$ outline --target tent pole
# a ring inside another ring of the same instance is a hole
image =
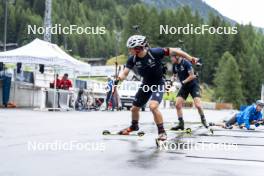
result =
[[[75,95],[76,85],[76,71],[74,68],[74,79],[73,88],[73,92]],[[73,108],[75,112],[75,105],[76,101],[75,103],[76,99],[74,99],[74,101]],[[77,94],[78,96],[78,93]],[[74,97],[74,96],[73,95],[73,97]]]
[[[34,109],[35,101],[35,87],[36,83],[35,85],[36,79],[36,66],[38,65],[34,64],[34,74],[33,79],[34,77],[33,84],[33,99],[32,106]]]
[[[54,91],[53,104],[53,111],[55,111],[55,107],[56,95],[56,85],[57,87],[56,83],[57,85],[56,80],[57,82],[56,77],[56,69],[54,65]]]
[[[18,70],[14,69],[14,81],[13,88],[14,86],[13,91],[13,103],[15,103],[16,91],[16,83],[17,71]]]

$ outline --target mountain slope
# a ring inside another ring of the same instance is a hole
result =
[[[215,9],[214,8],[210,6],[202,0],[154,0],[156,1],[150,0],[142,0],[140,1],[148,5],[154,6],[159,8],[164,9],[171,8],[169,9],[185,6],[189,6],[193,11],[197,11],[204,19],[208,19],[208,14],[211,13],[215,15],[219,16],[226,20],[232,24],[236,23],[235,21],[229,18],[224,16]]]

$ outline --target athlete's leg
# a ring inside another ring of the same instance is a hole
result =
[[[204,116],[204,113],[202,107],[201,98],[199,97],[195,97],[194,100],[194,104],[196,108],[197,109],[200,116]]]
[[[181,88],[178,93],[176,100],[176,106],[175,104],[176,108],[177,115],[179,122],[180,123],[176,126],[170,129],[173,130],[184,130],[184,125],[183,114],[182,110],[184,102],[187,98],[189,94],[189,90],[185,87],[181,87]]]
[[[139,115],[140,107],[134,106],[134,104],[131,108],[132,118],[131,125],[127,128],[124,129],[119,132],[119,134],[123,135],[127,135],[131,132],[134,131],[138,131],[139,129],[138,120],[139,122]]]
[[[158,108],[159,106],[159,102],[154,100],[151,100],[149,104],[149,107],[151,111],[153,114],[155,123],[156,123],[158,131],[159,136],[159,140],[166,140],[167,138],[167,137],[164,127],[163,122],[163,118],[161,113]]]
[[[151,92],[144,92],[141,87],[136,94],[135,96],[135,100],[133,101],[133,105],[131,109],[132,119],[130,127],[124,129],[120,131],[120,134],[128,135],[131,131],[135,131],[139,130],[138,122],[139,120],[139,112],[141,107],[146,104],[146,103],[149,99],[151,95]]]
[[[164,85],[159,85],[156,90],[152,92],[151,99],[149,103],[149,107],[154,117],[154,120],[157,126],[158,130],[159,137],[157,137],[161,140],[166,140],[167,138],[167,137],[163,124],[163,118],[161,113],[158,108],[159,108],[159,105],[162,100],[164,91]]]
[[[138,121],[139,119],[139,115],[140,107],[134,106],[134,104],[131,108],[132,118],[132,120]]]
[[[195,97],[194,100],[194,104],[197,109],[201,119],[202,124],[207,128],[208,128],[208,127],[205,117],[202,106],[201,99],[200,97]]]
[[[237,117],[236,119],[237,114],[234,114],[225,124],[225,128],[232,129],[232,125],[234,125],[237,121]]]
[[[179,97],[176,98],[176,105],[175,105],[176,107],[177,115],[179,122],[180,123],[176,126],[170,129],[173,130],[184,130],[184,125],[183,114],[182,110],[184,101],[184,98],[179,96]]]
[[[182,110],[184,102],[184,98],[180,97],[177,97],[176,99],[176,103],[175,107],[176,105],[177,117],[179,118],[183,118],[183,111]]]
[[[158,108],[159,107],[159,103],[156,101],[152,100],[149,102],[149,106],[150,110],[153,114],[155,123],[158,124],[163,123],[162,115]]]
[[[161,113],[158,108],[159,106],[159,102],[154,100],[152,100],[149,102],[149,106],[150,110],[152,113],[154,117],[154,120],[156,124],[162,124],[163,122],[163,118]]]
[[[201,119],[201,121],[204,127],[208,128],[208,125],[206,121],[204,113],[202,107],[201,98],[200,91],[200,87],[198,83],[195,83],[190,89],[190,93],[194,101],[195,106],[197,109]]]
[[[237,113],[233,114],[229,120],[224,122],[216,122],[218,123],[211,122],[210,121],[209,126],[219,126],[223,128],[227,128],[231,129],[233,124],[234,125],[235,125],[237,121],[237,117],[236,119],[237,114],[235,114]]]
[[[235,124],[237,120],[236,119],[236,114],[234,114],[226,123],[226,125],[234,125]]]
[[[217,126],[225,128],[224,127],[226,126],[225,123],[221,122],[216,122],[218,123],[212,122],[211,122],[207,125],[212,126]]]

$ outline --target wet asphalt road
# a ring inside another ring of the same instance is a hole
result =
[[[264,161],[264,132],[224,131],[215,131],[215,136],[187,137],[181,141],[204,145],[198,150],[175,149],[172,144],[170,149],[166,150],[158,150],[154,140],[157,135],[155,126],[150,112],[141,112],[141,130],[145,131],[146,135],[141,138],[136,136],[102,136],[102,131],[106,129],[111,130],[118,130],[127,127],[130,121],[130,112],[126,111],[120,112],[43,112],[27,110],[0,110],[0,176],[71,176],[103,176],[107,175],[114,176],[124,175],[129,176],[142,175],[146,176],[161,175],[214,175],[218,176],[231,175],[263,175]],[[216,122],[230,115],[232,111],[205,111],[208,121]],[[174,110],[162,110],[164,116],[166,129],[171,127],[176,119]],[[185,109],[185,122],[199,122],[199,117],[194,109]],[[76,144],[71,150],[67,147],[63,149],[42,147],[48,144],[58,144],[57,146]],[[224,143],[236,148],[225,150],[227,148],[213,148]],[[38,150],[33,151],[32,146],[38,144]],[[173,138],[177,134],[173,133],[169,133],[169,138]]]

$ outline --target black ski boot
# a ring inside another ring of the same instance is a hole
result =
[[[201,122],[204,127],[207,128],[209,127],[207,123],[205,118],[201,118]]]
[[[228,129],[233,129],[233,126],[228,124],[225,124],[227,125],[223,128]]]
[[[184,130],[184,121],[183,120],[178,122],[180,123],[176,126],[171,128],[170,130],[176,131],[180,130]]]
[[[209,126],[215,126],[217,125],[213,122],[209,122]]]

